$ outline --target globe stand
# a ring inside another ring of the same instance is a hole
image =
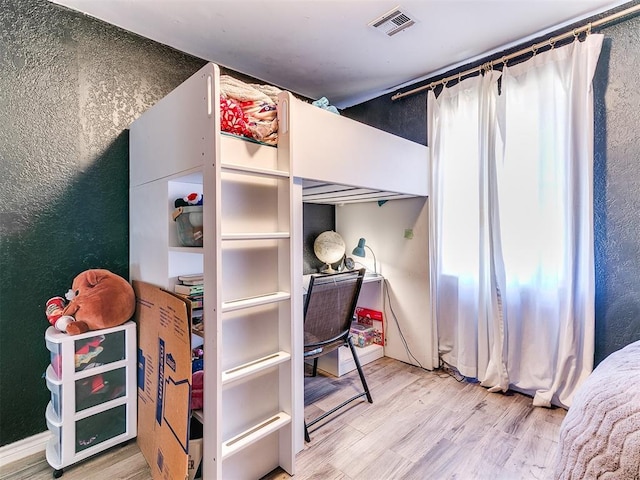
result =
[[[325,274],[329,274],[338,273],[338,271],[332,268],[333,267],[329,264],[326,264],[325,268],[322,271],[321,269],[321,273]]]

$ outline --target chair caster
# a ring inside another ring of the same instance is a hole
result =
[[[63,475],[64,471],[63,469],[57,469],[53,471],[53,478],[59,478]]]

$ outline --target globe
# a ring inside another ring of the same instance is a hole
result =
[[[326,268],[322,273],[335,273],[331,265],[341,260],[345,253],[345,245],[344,241],[340,235],[333,231],[326,231],[317,236],[314,242],[314,252],[317,258],[326,264]]]

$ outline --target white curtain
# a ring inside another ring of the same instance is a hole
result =
[[[433,316],[437,324],[440,355],[444,361],[456,367],[463,375],[476,378],[493,390],[515,389],[533,395],[535,405],[570,405],[574,390],[592,369],[594,337],[593,212],[593,119],[592,80],[602,43],[602,35],[589,35],[586,40],[538,54],[528,61],[502,70],[500,96],[497,90],[498,72],[462,81],[436,98],[432,91],[428,93],[429,137],[432,166],[430,205]]]

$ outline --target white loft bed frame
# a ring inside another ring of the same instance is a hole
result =
[[[310,203],[343,204],[407,198],[428,195],[428,151],[427,147],[319,108],[296,99],[290,92],[279,94],[279,149],[287,149],[291,152],[293,176],[302,180],[303,201]]]
[[[301,450],[303,443],[304,392],[302,352],[303,332],[302,326],[303,298],[302,275],[302,202],[345,204],[428,196],[428,148],[418,144],[316,107],[297,99],[289,92],[280,93],[278,101],[279,126],[277,155],[272,146],[240,141],[221,133],[218,109],[219,70],[215,64],[208,64],[148,111],[132,125],[130,154],[131,210],[131,278],[157,284],[171,290],[177,274],[176,263],[183,274],[202,271],[203,261],[184,249],[172,247],[169,260],[166,248],[176,242],[168,216],[167,198],[175,193],[172,188],[202,188],[210,160],[232,158],[236,155],[248,155],[255,164],[257,174],[262,168],[271,177],[283,170],[290,169],[291,185],[291,211],[289,215],[291,277],[300,277],[300,281],[291,281],[290,299],[294,314],[291,335],[291,367],[293,371],[293,414],[295,451]],[[215,197],[207,194],[205,198],[205,214]],[[205,384],[205,396],[216,388]],[[205,456],[209,449],[205,432]],[[142,204],[144,212],[135,211]],[[220,252],[211,252],[219,258]]]

